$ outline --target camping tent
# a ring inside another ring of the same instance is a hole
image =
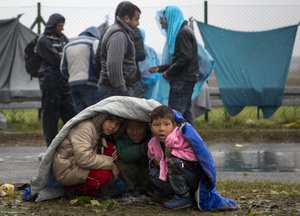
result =
[[[27,73],[25,68],[24,53],[25,46],[37,35],[28,28],[19,22],[19,18],[13,18],[11,19],[0,20],[0,88],[0,103],[9,103],[23,101],[33,101],[40,100],[41,96],[38,80],[35,78],[31,79]]]

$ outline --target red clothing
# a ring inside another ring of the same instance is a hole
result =
[[[111,156],[112,158],[113,153],[115,150],[115,146],[111,141],[107,140],[106,141],[107,147],[104,147],[103,154],[107,156]]]
[[[75,191],[80,194],[87,196],[94,197],[100,192],[101,188],[109,182],[112,178],[112,174],[111,170],[101,169],[97,170],[90,170],[90,171],[85,182],[83,183],[72,186],[66,187],[68,191],[74,190]],[[112,156],[114,151],[115,151],[115,145],[110,140],[106,140],[106,144],[105,148],[103,145],[102,154],[108,156]]]
[[[75,191],[80,194],[83,195],[93,197],[97,196],[103,186],[107,184],[112,178],[112,172],[109,170],[102,169],[100,170],[90,170],[90,171],[86,180],[85,183],[78,184],[73,186],[69,186],[65,188],[69,191]]]

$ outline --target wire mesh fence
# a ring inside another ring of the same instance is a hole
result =
[[[230,5],[218,5],[208,4],[208,11],[207,16],[209,24],[223,28],[241,31],[260,31],[273,29],[300,23],[300,5],[290,5],[286,6],[280,5]],[[66,20],[65,29],[65,34],[70,38],[77,36],[81,32],[89,26],[97,26],[104,22],[107,15],[111,24],[114,20],[114,16],[115,8],[111,7],[107,8],[99,7],[100,8],[56,7],[44,7],[42,4],[41,13],[45,22],[52,13],[60,13],[65,16]],[[146,39],[145,43],[153,47],[160,55],[164,46],[165,38],[158,28],[155,18],[156,12],[163,8],[153,7],[140,7],[142,11],[140,22],[140,28],[144,29],[146,33]],[[30,28],[37,16],[37,6],[27,7],[0,8],[0,19],[5,19],[20,16],[20,22]],[[299,33],[296,37],[292,58],[286,86],[300,86],[300,36]],[[199,3],[199,5],[186,5],[181,7],[186,19],[193,17],[199,21],[204,21],[204,4]],[[195,28],[196,36],[200,42],[203,42],[196,26]],[[211,85],[217,85],[213,76],[211,80]],[[33,30],[38,31],[35,27]]]
[[[208,24],[228,29],[240,31],[259,31],[270,30],[276,28],[298,24],[300,20],[300,5],[229,5],[220,5],[208,4],[207,16]],[[46,21],[51,14],[55,13],[59,13],[65,16],[66,20],[64,33],[70,38],[77,36],[81,32],[89,26],[97,26],[105,21],[105,17],[109,16],[109,22],[113,24],[114,18],[115,8],[111,7],[97,7],[93,8],[85,7],[47,7],[42,5],[41,10],[42,17]],[[142,12],[140,22],[140,28],[144,29],[146,33],[146,37],[145,44],[152,46],[161,55],[163,48],[165,42],[165,38],[158,28],[158,24],[155,19],[157,11],[163,9],[159,7],[144,7],[138,5]],[[0,8],[0,19],[7,19],[20,16],[20,22],[30,28],[37,16],[37,5],[24,7],[4,7]],[[286,84],[286,87],[300,87],[300,36],[299,33],[296,37],[291,63]],[[204,22],[204,4],[200,0],[198,5],[185,5],[180,7],[184,14],[186,19],[192,17],[199,21]],[[293,120],[300,119],[299,107],[295,107],[286,109],[287,115],[294,116]],[[256,118],[256,109],[251,109],[245,114],[239,114],[239,118],[246,119],[252,119]],[[218,86],[214,75],[214,73],[209,82],[209,86]],[[221,117],[213,111],[209,116],[219,116],[218,118],[225,121],[228,120],[228,116]],[[195,24],[194,26],[197,39],[202,43],[201,36]],[[276,123],[277,119],[272,121]],[[38,31],[35,27],[33,30]],[[290,118],[286,118],[283,122]]]

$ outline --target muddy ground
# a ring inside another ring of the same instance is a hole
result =
[[[169,216],[186,215],[247,215],[251,216],[258,215],[300,215],[300,183],[286,183],[263,181],[255,181],[219,180],[217,187],[218,191],[224,196],[229,197],[237,201],[240,207],[237,211],[224,211],[202,212],[195,208],[190,208],[182,210],[173,210],[165,209],[161,204],[153,202],[146,204],[135,202],[124,205],[117,200],[108,200],[104,201],[98,200],[89,200],[85,199],[79,200],[70,200],[63,198],[50,201],[46,201],[41,203],[27,202],[22,201],[22,190],[18,191],[16,190],[14,196],[4,197],[0,197],[0,215],[76,215],[108,215],[106,216],[120,215],[128,216],[135,215],[142,216],[152,215]],[[207,144],[214,143],[241,143],[245,142],[250,143],[266,142],[283,143],[291,142],[300,144],[300,135],[299,130],[277,131],[257,131],[256,130],[243,132],[238,131],[230,132],[226,131],[208,132],[200,132],[201,136],[205,140]],[[39,133],[0,133],[0,146],[44,145],[43,136]]]
[[[119,200],[105,200],[107,201],[82,199],[81,201],[75,200],[69,200],[62,198],[55,200],[38,203],[30,202],[23,202],[21,198],[22,191],[16,192],[14,196],[0,198],[0,215],[54,215],[88,215],[103,215],[110,216],[117,215],[130,216],[135,215],[139,216],[156,215],[164,216],[193,215],[253,215],[281,215],[287,216],[300,215],[300,184],[287,184],[262,181],[256,182],[235,181],[229,180],[219,181],[217,187],[220,193],[235,200],[239,204],[240,208],[235,211],[219,211],[203,212],[191,207],[186,209],[172,210],[166,209],[160,204],[156,203],[146,204],[142,204],[137,201],[131,204],[122,205]]]

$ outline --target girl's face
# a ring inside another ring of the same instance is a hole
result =
[[[128,136],[133,142],[137,144],[141,142],[145,137],[147,133],[147,125],[143,122],[131,120],[128,124],[126,128],[126,132]]]
[[[107,119],[103,122],[102,126],[102,130],[103,134],[108,136],[111,135],[112,135],[118,131],[121,125],[121,121],[119,119],[115,118],[111,119]]]
[[[163,117],[165,118],[158,118],[152,121],[152,122],[150,125],[151,130],[153,134],[160,142],[164,142],[167,136],[171,133],[175,126],[175,125],[169,118]]]

